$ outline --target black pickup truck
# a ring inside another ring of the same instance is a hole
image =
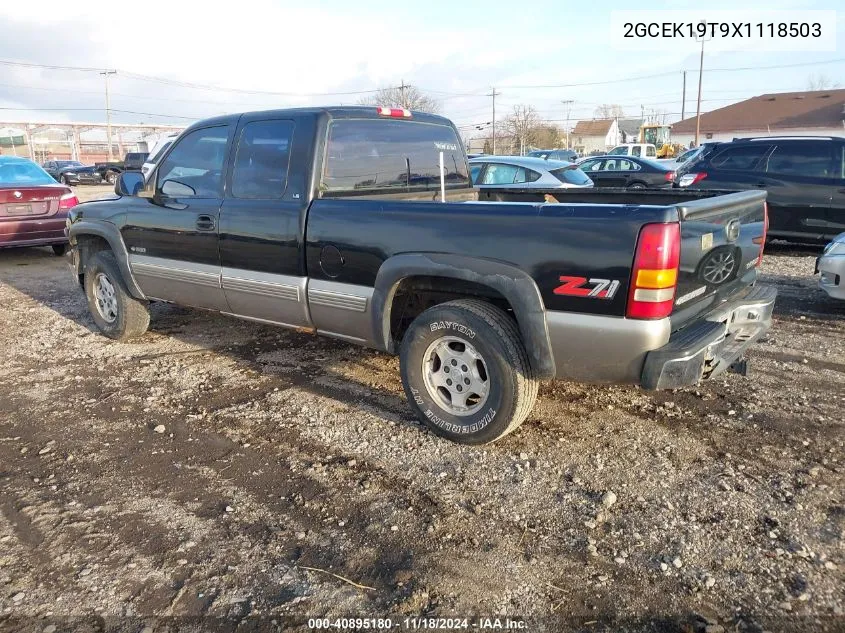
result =
[[[73,271],[86,294],[94,322],[108,336],[120,340],[142,335],[149,326],[149,301],[166,301],[323,335],[399,354],[403,384],[413,412],[437,433],[459,442],[478,444],[492,441],[515,429],[532,410],[540,378],[639,384],[651,390],[687,386],[737,365],[745,349],[769,329],[776,291],[755,284],[766,232],[765,191],[711,196],[676,191],[657,199],[591,192],[563,194],[556,202],[479,202],[468,176],[468,166],[458,132],[449,120],[433,115],[376,107],[332,107],[282,110],[222,116],[194,124],[166,151],[146,182],[140,174],[125,172],[116,185],[117,198],[80,204],[71,211],[67,227]]]
[[[94,170],[99,174],[102,179],[110,184],[115,184],[120,174],[125,171],[140,171],[149,154],[145,152],[131,152],[126,154],[123,161],[107,162],[94,163]]]

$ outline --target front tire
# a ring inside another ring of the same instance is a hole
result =
[[[67,248],[67,244],[59,244],[57,245],[53,245],[52,248],[53,251],[56,256],[62,256],[66,254]]]
[[[110,171],[106,174],[105,178],[106,182],[110,185],[114,185],[117,182],[118,176],[117,172]]]
[[[99,251],[93,255],[85,267],[84,274],[84,287],[90,311],[97,326],[107,337],[123,342],[140,336],[147,331],[150,320],[148,304],[132,297],[125,284],[113,252],[107,251]]]
[[[404,336],[400,352],[402,382],[408,400],[417,417],[435,433],[458,443],[475,445],[493,442],[513,431],[525,420],[536,400],[538,384],[529,363],[527,354],[515,321],[500,309],[484,301],[466,299],[440,304],[425,311],[415,319]]]

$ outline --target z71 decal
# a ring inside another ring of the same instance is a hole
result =
[[[558,295],[604,299],[612,299],[616,293],[620,285],[619,280],[614,280],[568,276],[560,276],[559,280],[563,284],[554,289],[554,294]]]

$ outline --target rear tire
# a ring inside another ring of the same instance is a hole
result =
[[[132,297],[126,286],[114,255],[111,251],[99,251],[94,254],[87,263],[84,270],[84,287],[90,311],[97,326],[106,336],[115,340],[124,341],[141,336],[147,331],[150,320],[148,304]]]
[[[645,189],[647,188],[645,184],[641,183],[633,183],[628,186],[628,189],[636,190],[640,190]]]
[[[53,251],[56,256],[62,256],[66,254],[67,248],[67,244],[60,244],[58,245],[53,245],[52,248]]]
[[[111,171],[110,171],[106,173],[105,179],[108,184],[113,185],[117,182],[118,176],[117,172]]]
[[[420,314],[411,324],[403,339],[400,352],[402,382],[410,405],[417,417],[435,433],[458,443],[476,445],[495,441],[516,429],[527,417],[535,402],[539,384],[530,366],[527,353],[514,320],[500,309],[484,301],[465,299],[437,305]]]

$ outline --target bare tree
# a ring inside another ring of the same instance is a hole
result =
[[[441,108],[440,103],[435,99],[423,93],[413,86],[409,85],[384,87],[376,92],[360,100],[359,105],[375,105],[398,108],[402,108],[424,112],[433,113],[439,112]]]
[[[594,112],[595,118],[606,119],[620,118],[624,117],[624,112],[622,106],[617,104],[601,104],[595,108]]]
[[[825,90],[833,88],[839,88],[839,83],[833,81],[828,77],[822,74],[817,75],[812,74],[807,78],[806,86],[808,91],[816,91]]]
[[[512,113],[505,119],[503,127],[506,133],[512,137],[515,145],[514,150],[522,154],[528,146],[535,142],[541,122],[540,118],[533,106],[525,105],[516,105]]]

